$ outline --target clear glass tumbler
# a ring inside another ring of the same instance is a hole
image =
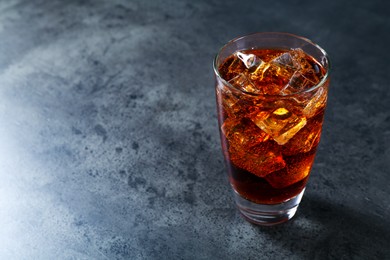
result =
[[[235,201],[240,212],[250,222],[261,225],[272,225],[284,222],[293,217],[302,198],[320,139],[329,83],[329,58],[322,48],[305,38],[286,33],[257,33],[234,39],[221,48],[213,63],[216,80],[216,93],[221,142],[230,183],[234,192]]]

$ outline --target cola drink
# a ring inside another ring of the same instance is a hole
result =
[[[246,210],[254,211],[249,204],[258,205],[280,205],[303,193],[313,164],[317,148],[320,140],[329,82],[328,73],[328,64],[309,54],[299,47],[287,48],[252,48],[235,51],[223,58],[215,69],[217,70],[216,92],[219,124],[222,148],[231,185],[236,195],[236,201],[241,211]]]
[[[323,86],[314,93],[306,94],[301,99],[290,96],[298,91],[302,92],[316,85],[323,78],[324,70],[321,65],[301,50],[283,50],[259,49],[238,52],[227,58],[219,67],[220,74],[230,85],[217,85],[217,91],[219,116],[222,144],[232,185],[236,192],[249,200],[258,203],[272,204],[282,202],[298,194],[305,187],[320,139],[323,118],[327,94],[327,89]],[[308,82],[297,87],[291,86],[296,80],[297,75]],[[257,61],[252,61],[253,64],[245,64],[251,57]],[[241,89],[243,93],[239,93],[235,88]]]

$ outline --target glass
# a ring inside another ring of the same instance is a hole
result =
[[[230,183],[232,187],[237,206],[242,215],[250,222],[261,225],[273,225],[287,221],[293,217],[302,198],[320,139],[329,83],[329,60],[325,51],[309,40],[292,34],[275,33],[258,33],[234,39],[221,48],[214,61],[214,70],[216,78],[216,90],[218,117],[222,148]]]

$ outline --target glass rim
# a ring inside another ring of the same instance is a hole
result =
[[[331,66],[329,57],[327,53],[324,49],[314,42],[307,38],[290,33],[282,32],[257,32],[237,37],[229,41],[221,47],[215,56],[213,62],[213,67],[215,75],[221,80],[223,84],[235,90],[247,95],[256,96],[280,97],[296,96],[303,93],[307,93],[315,90],[320,87],[326,83],[329,77],[330,71]],[[324,76],[321,81],[310,88],[290,94],[278,94],[272,95],[268,94],[254,93],[244,91],[234,86],[227,81],[221,76],[217,67],[217,61],[222,51],[229,45],[244,38],[255,35],[283,35],[302,40],[312,45],[318,49],[323,55],[326,60],[327,64],[326,72]]]

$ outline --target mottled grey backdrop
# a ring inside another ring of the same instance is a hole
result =
[[[141,1],[76,1],[2,0],[0,8],[0,259],[389,259],[390,221],[390,93],[390,36],[389,2],[377,0],[367,1],[210,1]],[[245,222],[235,209],[225,173],[219,141],[213,84],[212,60],[219,47],[232,38],[256,31],[285,31],[308,37],[328,51],[332,61],[331,90],[322,139],[305,197],[295,218],[286,224],[270,228],[260,228]]]

